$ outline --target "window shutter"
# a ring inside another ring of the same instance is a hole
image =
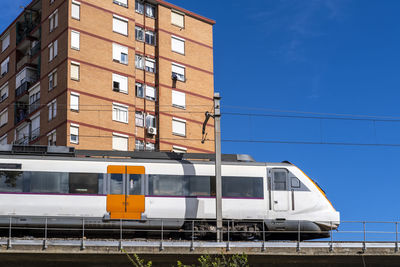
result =
[[[173,133],[179,135],[186,136],[186,121],[174,118],[173,117],[172,124],[172,129]]]
[[[0,124],[1,126],[7,123],[8,121],[8,110],[3,111],[0,115]]]
[[[72,110],[79,111],[79,95],[77,94],[71,93],[70,98],[70,109]]]
[[[54,57],[53,58],[57,56],[58,54],[58,40],[54,41],[54,46],[53,44],[54,50]]]
[[[129,139],[126,135],[126,137],[114,135],[113,136],[113,145],[112,143],[113,150],[123,151],[127,151],[128,149],[128,139]]]
[[[151,86],[146,86],[146,97],[153,99],[155,99],[155,88]]]
[[[173,11],[171,11],[171,23],[182,28],[184,28],[184,15],[177,13]]]
[[[33,131],[39,128],[40,126],[40,116],[38,116],[33,119],[32,120],[32,124],[31,128],[32,126],[32,131]]]
[[[7,33],[2,39],[2,53],[10,44],[10,33]]]
[[[113,74],[113,82],[118,82],[120,87],[119,86],[120,92],[127,93],[128,93],[128,79],[127,77],[115,74]]]
[[[78,19],[79,21],[80,17],[80,4],[77,2],[73,1],[72,6],[71,10],[72,8],[71,14],[72,12],[72,18]]]
[[[155,69],[155,62],[152,60],[146,58],[146,63],[145,61],[146,67],[153,68]]]
[[[124,35],[128,35],[128,22],[124,19],[120,17],[118,17],[114,15],[113,20],[113,31]]]
[[[172,51],[177,52],[183,54],[185,53],[185,41],[183,39],[179,38],[173,36],[172,38],[171,36],[171,43]]]
[[[75,31],[71,31],[71,48],[73,48],[79,50],[80,48],[80,33]]]
[[[185,68],[181,66],[174,64],[172,64],[172,72],[174,73],[178,73],[176,74],[183,75],[184,77],[185,73]]]
[[[186,104],[186,97],[185,93],[180,92],[176,91],[172,91],[172,105],[185,108]]]
[[[78,80],[79,80],[79,78],[80,66],[75,64],[71,63],[71,79]]]

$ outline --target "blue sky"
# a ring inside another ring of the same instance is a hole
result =
[[[222,95],[223,112],[287,114],[270,111],[279,110],[400,117],[399,103],[400,93],[400,28],[398,18],[400,2],[393,0],[378,1],[346,0],[269,0],[246,2],[235,0],[228,1],[214,0],[192,1],[174,0],[173,3],[218,21],[214,28],[215,66],[215,87]],[[278,144],[233,143],[223,142],[223,153],[245,153],[253,155],[257,160],[273,162],[287,160],[293,162],[321,185],[334,205],[341,213],[343,220],[400,220],[397,195],[400,187],[399,163],[400,147],[374,147]],[[238,116],[224,115],[222,119],[223,139],[270,140],[290,140],[294,141],[366,143],[400,143],[400,122],[345,121]],[[19,6],[27,4],[27,0],[1,1],[0,31],[4,30],[20,11]]]

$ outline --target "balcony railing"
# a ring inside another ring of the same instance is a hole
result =
[[[22,95],[27,92],[31,84],[32,83],[25,81],[27,82],[23,82],[16,90],[16,97],[18,97]]]
[[[26,55],[17,62],[17,70],[18,70],[23,66],[28,63],[29,63],[29,62],[31,58],[29,55]]]
[[[37,53],[41,51],[41,42],[39,42],[32,48],[31,49],[31,57],[34,57]]]
[[[15,141],[15,144],[21,145],[25,145],[29,144],[29,136],[23,136],[23,137]]]
[[[40,128],[37,128],[33,130],[32,131],[30,135],[30,141],[32,141],[36,139],[40,136]]]
[[[29,105],[29,114],[37,110],[40,106],[40,99],[37,100]]]
[[[33,20],[29,19],[25,22],[21,22],[17,23],[17,41],[16,39],[17,45],[27,37],[40,23],[41,18],[38,16]]]

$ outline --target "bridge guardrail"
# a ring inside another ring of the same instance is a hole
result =
[[[171,229],[168,223],[179,219],[148,219],[146,222],[158,223],[159,227],[145,228],[127,226],[128,221],[120,220],[114,222],[114,228],[102,228],[94,226],[92,222],[94,218],[76,217],[43,217],[11,216],[0,216],[0,220],[8,220],[8,226],[0,226],[0,230],[9,233],[3,238],[7,238],[7,249],[12,249],[13,239],[18,239],[14,232],[24,230],[34,231],[42,233],[36,238],[43,239],[43,249],[48,248],[48,241],[51,237],[50,233],[62,234],[64,238],[72,238],[79,239],[81,243],[81,249],[85,249],[85,243],[91,235],[96,239],[107,238],[111,236],[114,241],[118,240],[119,244],[118,247],[122,249],[125,241],[133,240],[144,233],[149,234],[152,241],[158,242],[160,251],[164,250],[164,242],[169,241],[171,236],[175,237],[182,238],[182,235],[186,236],[185,242],[190,244],[190,251],[195,249],[195,242],[199,240],[198,236],[207,236],[207,242],[216,242],[216,230],[205,230],[197,229],[196,222],[215,224],[215,220],[186,220],[191,227],[184,229]],[[302,230],[302,225],[305,221],[297,221],[297,230],[284,231],[276,230],[268,230],[262,220],[245,221],[248,223],[262,225],[262,229],[253,229],[239,230],[235,229],[234,224],[240,222],[237,220],[223,220],[223,241],[228,252],[232,243],[244,241],[235,239],[236,236],[248,237],[250,241],[260,247],[261,251],[265,251],[268,244],[272,244],[275,240],[270,240],[270,235],[275,234],[280,234],[296,236],[296,240],[288,241],[292,244],[296,244],[296,250],[300,251],[303,244],[317,243],[322,243],[332,251],[334,250],[335,244],[354,243],[361,243],[364,253],[367,249],[367,244],[378,243],[385,244],[385,247],[392,247],[396,253],[399,251],[399,233],[398,228],[399,222],[371,221],[341,221],[338,229],[334,229],[335,222],[318,222],[326,225],[330,225],[330,229],[319,231]],[[49,221],[68,219],[72,218],[80,220],[79,226],[72,227],[58,226],[50,226]],[[329,237],[311,241],[303,241],[303,235],[316,233],[329,234]],[[34,219],[41,222],[33,226],[26,226],[21,223],[21,219],[26,220],[27,218]],[[175,240],[183,241],[180,238]]]

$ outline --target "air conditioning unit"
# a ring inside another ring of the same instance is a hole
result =
[[[148,127],[147,130],[148,134],[152,135],[156,135],[157,133],[157,128],[153,127]]]

